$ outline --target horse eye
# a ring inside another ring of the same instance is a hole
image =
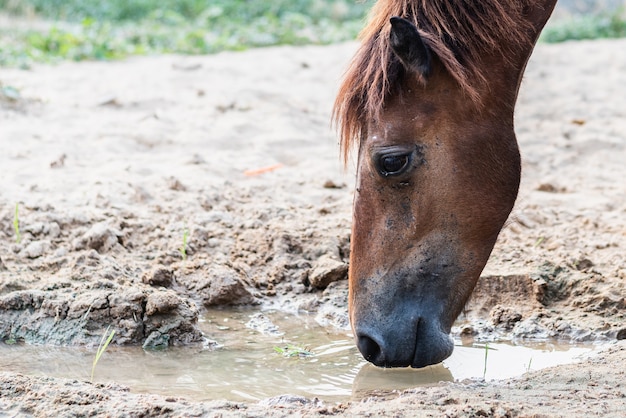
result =
[[[381,156],[379,160],[379,169],[380,173],[384,176],[390,176],[397,175],[404,171],[408,167],[410,159],[410,154],[405,154],[403,155],[393,155]]]

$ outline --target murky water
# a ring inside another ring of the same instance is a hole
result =
[[[161,351],[146,351],[136,347],[109,347],[96,365],[94,381],[102,382],[111,381],[128,386],[134,391],[179,396],[200,400],[220,399],[239,400],[256,400],[287,393],[333,401],[338,401],[440,382],[470,378],[501,379],[520,375],[527,371],[571,362],[593,350],[592,346],[560,346],[548,343],[520,346],[501,343],[487,345],[457,346],[452,356],[442,364],[421,369],[381,369],[364,362],[348,333],[321,327],[309,316],[267,312],[260,316],[258,312],[213,311],[207,314],[202,323],[203,330],[221,345],[216,349],[186,348],[171,348]],[[89,380],[96,349],[60,348],[37,346],[0,344],[0,370],[28,374]],[[295,347],[310,351],[312,356],[298,355]],[[294,356],[287,356],[276,351],[275,347],[284,348]]]

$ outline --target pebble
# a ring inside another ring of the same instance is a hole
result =
[[[40,240],[42,241],[34,241],[29,244],[24,248],[23,252],[26,257],[32,259],[40,257],[46,252],[50,245],[48,241]]]

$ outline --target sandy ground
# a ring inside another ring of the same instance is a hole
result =
[[[138,344],[150,347],[187,344],[210,345],[211,336],[198,331],[198,316],[206,306],[252,304],[315,312],[320,323],[346,328],[346,277],[354,167],[344,171],[339,161],[336,136],[329,126],[330,110],[341,72],[357,46],[346,44],[326,47],[282,47],[203,57],[160,56],[105,63],[73,63],[36,67],[30,71],[0,69],[0,84],[16,88],[19,95],[0,96],[0,337],[6,343],[74,345],[96,345],[109,324],[117,330],[113,344]],[[134,394],[119,386],[0,373],[0,415],[15,416],[288,416],[292,415],[485,416],[622,416],[626,405],[624,377],[626,325],[625,321],[626,241],[626,40],[539,45],[528,67],[517,110],[517,131],[523,158],[523,181],[518,203],[454,335],[472,335],[478,339],[556,339],[608,342],[604,352],[579,364],[543,370],[501,383],[459,382],[337,405],[290,397],[270,399],[257,404],[226,402],[196,403],[177,398]],[[21,239],[17,243],[14,224],[16,202]]]

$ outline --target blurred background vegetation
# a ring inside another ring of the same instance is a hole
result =
[[[359,0],[0,0],[0,65],[28,67],[32,62],[46,62],[64,59],[78,60],[89,59],[114,59],[136,54],[170,53],[201,54],[281,44],[324,44],[354,39],[365,21],[365,17],[374,0]],[[626,36],[626,17],[622,0],[608,0],[613,7],[576,14],[558,20],[547,28],[541,39],[548,42],[559,42],[571,39],[588,39]],[[600,0],[561,0],[560,3],[591,4]]]
[[[32,61],[44,61],[58,59],[113,59],[135,54],[169,53],[200,54],[282,44],[324,44],[353,39],[361,28],[370,3],[351,0],[0,0],[0,11],[8,24],[0,25],[0,65],[26,65]],[[18,25],[10,17],[31,21],[38,20],[45,22],[38,25]]]

